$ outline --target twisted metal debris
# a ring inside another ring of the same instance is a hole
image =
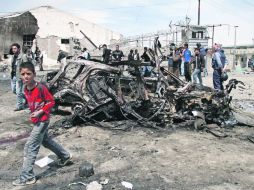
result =
[[[154,42],[154,50],[150,49],[149,52],[152,58],[151,62],[133,61],[125,61],[115,62],[111,61],[108,65],[104,64],[97,60],[77,60],[73,58],[64,62],[59,71],[48,73],[45,79],[51,92],[53,93],[57,106],[71,106],[73,114],[65,124],[72,125],[77,121],[91,123],[104,127],[110,126],[113,129],[127,129],[131,127],[138,126],[150,127],[160,129],[172,127],[193,126],[197,129],[204,129],[208,123],[215,123],[221,126],[226,124],[233,116],[230,104],[232,98],[230,95],[230,91],[238,85],[245,86],[242,82],[235,79],[231,79],[226,86],[225,91],[217,91],[207,86],[201,87],[191,83],[186,83],[172,73],[168,71],[160,65],[164,57],[158,46],[158,37]],[[140,69],[143,66],[154,66],[154,77],[145,78],[141,76]],[[174,82],[166,80],[169,74]],[[129,121],[129,126],[125,121]]]

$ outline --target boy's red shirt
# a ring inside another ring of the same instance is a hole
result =
[[[45,121],[49,120],[51,109],[55,104],[54,98],[53,97],[48,90],[44,85],[40,84],[42,87],[43,88],[39,89],[38,84],[37,82],[35,89],[29,90],[26,87],[24,91],[27,102],[31,113],[35,112],[33,111],[43,110],[43,114],[38,118],[31,118],[31,121],[34,123]]]

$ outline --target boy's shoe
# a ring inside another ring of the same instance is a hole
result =
[[[70,156],[68,158],[64,159],[60,159],[58,165],[61,166],[65,166],[73,162],[71,161],[72,157],[72,154],[70,154]]]
[[[17,179],[11,183],[15,186],[21,186],[30,185],[36,183],[36,179],[34,178],[27,180],[22,180],[19,178]]]

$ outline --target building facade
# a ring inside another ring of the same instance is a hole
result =
[[[224,50],[228,60],[231,67],[233,66],[233,62],[235,61],[235,63],[236,67],[240,67],[243,68],[247,67],[248,60],[252,58],[253,60],[254,56],[254,45],[239,45],[238,47],[237,45],[235,49],[234,46],[229,46],[223,47]],[[234,57],[235,54],[235,59]]]
[[[110,44],[110,41],[115,40],[119,40],[122,36],[122,35],[88,21],[56,9],[50,6],[44,6],[36,8],[30,10],[0,17],[0,22],[1,26],[0,31],[0,54],[8,54],[11,43],[16,43],[35,49],[36,44],[44,54],[45,57],[56,61],[59,49],[73,54],[76,48],[83,47],[87,47],[87,49],[94,49],[94,47],[80,31],[82,31],[92,42],[98,46],[102,44]]]

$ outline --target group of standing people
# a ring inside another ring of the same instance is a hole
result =
[[[119,45],[117,45],[115,46],[115,50],[113,51],[110,50],[112,49],[108,49],[106,44],[103,44],[102,47],[103,54],[102,55],[102,62],[106,64],[107,64],[111,61],[122,61],[124,57],[123,51],[119,49]]]
[[[203,86],[202,81],[201,73],[205,66],[205,59],[204,57],[205,55],[202,56],[201,51],[201,47],[198,43],[194,51],[194,55],[193,57],[191,52],[192,51],[190,51],[187,43],[185,43],[183,48],[182,51],[181,53],[180,51],[180,57],[182,58],[180,62],[179,68],[181,72],[180,73],[185,76],[185,80],[188,82],[192,82],[201,86]],[[182,64],[183,66],[183,67],[181,66]]]
[[[197,43],[197,47],[194,50],[194,55],[192,55],[191,51],[190,51],[187,43],[185,43],[183,49],[179,48],[174,50],[174,51],[169,57],[168,62],[169,70],[177,76],[181,73],[181,75],[184,75],[187,82],[191,82],[195,84],[199,84],[201,87],[203,86],[201,73],[204,71],[206,63],[206,59],[205,57],[207,53],[207,49],[202,48],[200,43]],[[225,79],[226,74],[226,70],[228,62],[224,53],[223,49],[222,49],[220,44],[214,44],[213,49],[212,61],[213,75],[213,83],[214,89],[219,90],[223,90],[223,84],[222,84]]]
[[[184,75],[186,81],[191,82],[198,85],[202,87],[203,85],[201,73],[206,70],[206,61],[207,49],[202,48],[200,43],[195,44],[198,46],[194,49],[194,56],[189,48],[188,43],[185,43],[183,47],[178,48],[170,49],[170,53],[168,56],[168,68],[175,76]],[[214,89],[223,90],[223,86],[222,84],[224,79],[223,76],[225,75],[226,69],[228,63],[224,52],[219,44],[214,44],[213,48],[212,65],[213,71],[213,81]],[[103,52],[102,55],[102,62],[107,64],[111,61],[122,61],[124,57],[123,51],[119,49],[119,45],[116,45],[114,51],[109,50],[106,44],[102,45]],[[128,56],[128,61],[138,60],[142,59],[145,63],[151,61],[148,51],[148,47],[144,47],[144,53],[140,56],[137,49],[133,50],[133,49],[130,50]],[[143,66],[141,69],[142,75],[146,77],[150,77],[152,72],[153,66]],[[78,58],[89,60],[90,58],[90,54],[86,48],[84,48],[80,57]],[[172,79],[169,75],[168,80]]]
[[[136,60],[140,60],[140,58],[138,50],[136,48],[135,50],[131,49],[128,55],[128,61]]]
[[[102,57],[102,61],[107,64],[111,61],[122,61],[124,57],[123,51],[119,49],[119,45],[117,45],[115,46],[115,50],[113,51],[110,49],[108,49],[106,44],[102,45],[102,52],[103,50]],[[145,59],[143,60],[146,62],[150,61],[150,57],[147,54],[147,47],[144,47],[144,53],[140,56],[138,49],[133,50],[133,49],[130,50],[127,59],[128,61],[137,60]]]

